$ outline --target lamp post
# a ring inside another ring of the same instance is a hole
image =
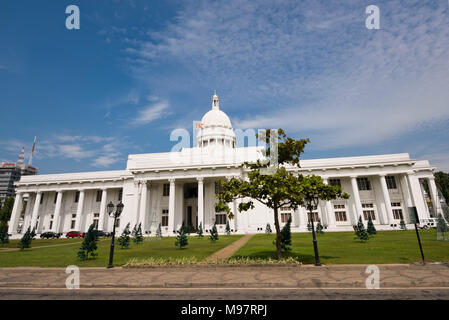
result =
[[[319,258],[318,249],[315,231],[314,226],[313,210],[314,206],[317,207],[318,205],[319,200],[318,195],[314,194],[314,195],[306,197],[306,201],[308,210],[309,210],[311,223],[312,227],[313,242],[315,258],[315,266],[321,266],[321,264]]]
[[[124,205],[121,201],[117,204],[115,212],[114,211],[115,207],[111,200],[111,202],[107,205],[107,211],[109,216],[114,218],[113,228],[111,244],[110,250],[109,263],[107,267],[108,268],[113,268],[113,264],[114,244],[115,236],[116,222],[117,218],[119,218],[123,210]]]

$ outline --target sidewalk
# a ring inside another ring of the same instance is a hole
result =
[[[80,269],[80,288],[87,288],[300,288],[305,289],[322,288],[335,289],[341,288],[366,289],[365,282],[368,276],[365,272],[367,265],[330,265],[318,267],[308,265],[296,267],[290,266],[216,266],[212,265],[202,266],[192,266],[178,267],[132,268],[84,268]],[[409,288],[449,289],[449,264],[429,264],[425,266],[415,265],[378,265],[380,272],[380,289]],[[11,288],[65,288],[65,282],[68,276],[63,268],[0,268],[0,289]]]

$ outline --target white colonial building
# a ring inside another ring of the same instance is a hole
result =
[[[121,200],[124,204],[124,210],[117,224],[119,233],[129,222],[131,227],[141,222],[145,233],[153,236],[160,223],[164,235],[174,235],[174,230],[179,229],[183,221],[194,230],[201,224],[207,232],[215,222],[223,233],[228,216],[214,211],[215,195],[218,189],[217,180],[233,177],[245,178],[246,172],[242,165],[243,161],[254,161],[261,158],[260,147],[236,147],[236,136],[228,116],[220,110],[218,97],[214,94],[212,101],[212,109],[203,116],[196,138],[196,145],[192,148],[184,148],[178,152],[129,155],[126,170],[23,176],[17,184],[16,197],[8,232],[16,237],[30,226],[36,228],[38,234],[46,231],[67,232],[72,230],[86,231],[93,222],[99,230],[112,231],[113,219],[107,215],[106,206],[111,200],[115,205]],[[287,167],[294,173],[306,175],[313,174],[321,176],[326,183],[340,185],[351,197],[346,200],[322,201],[312,214],[330,231],[350,231],[360,215],[366,221],[370,215],[378,229],[397,229],[401,218],[409,223],[408,208],[415,205],[420,218],[434,217],[441,209],[433,174],[434,168],[428,162],[411,159],[407,153],[382,155],[308,160],[301,160],[301,168]],[[233,233],[249,233],[264,232],[267,223],[274,225],[273,211],[256,201],[254,210],[240,213],[236,209],[239,204],[235,201],[231,205],[235,218],[229,221]],[[309,215],[303,206],[294,211],[287,208],[280,211],[280,221],[285,223],[290,215],[292,219],[292,232],[303,232],[307,230]]]

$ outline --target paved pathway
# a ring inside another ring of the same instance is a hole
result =
[[[253,237],[256,234],[246,234],[246,235],[235,241],[226,247],[219,250],[206,258],[205,261],[213,261],[221,259],[225,259],[230,257],[236,252],[245,244],[249,241],[249,239]]]

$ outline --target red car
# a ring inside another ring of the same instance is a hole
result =
[[[84,233],[77,231],[71,231],[66,234],[66,238],[82,238],[84,237]]]

